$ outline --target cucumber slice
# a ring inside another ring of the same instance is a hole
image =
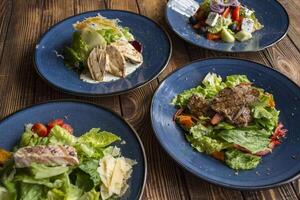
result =
[[[224,42],[233,43],[235,40],[234,36],[230,33],[227,29],[223,28],[221,33],[221,37]]]
[[[252,38],[252,34],[247,32],[243,30],[239,31],[239,32],[235,34],[235,37],[238,41],[243,42],[248,40]]]

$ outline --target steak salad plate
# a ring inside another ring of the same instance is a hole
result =
[[[157,23],[146,17],[128,11],[112,10],[100,10],[79,14],[68,18],[55,25],[46,32],[36,46],[34,61],[37,72],[45,81],[56,88],[66,92],[79,95],[94,96],[100,96],[120,94],[141,86],[152,80],[159,75],[168,64],[171,53],[171,42],[167,34]]]
[[[300,89],[296,84],[280,73],[268,67],[251,61],[225,58],[209,59],[196,61],[179,69],[167,77],[156,91],[152,101],[151,112],[151,120],[155,135],[162,146],[173,159],[186,169],[199,177],[216,184],[236,189],[257,189],[273,187],[286,183],[298,177],[300,172],[299,151],[300,136],[297,131],[300,127],[297,122],[300,118],[297,110],[300,105]]]
[[[75,101],[54,101],[46,103],[38,104],[15,113],[2,120],[0,124],[0,197],[4,199],[44,199],[132,199],[141,199],[145,184],[147,167],[145,154],[143,146],[137,134],[132,127],[119,116],[104,108],[92,104]]]
[[[168,2],[166,10],[166,19],[171,28],[181,38],[190,43],[200,47],[212,50],[227,52],[255,52],[264,49],[273,45],[282,39],[287,33],[289,25],[289,17],[283,6],[276,0],[231,0],[227,1],[221,0],[172,0]]]

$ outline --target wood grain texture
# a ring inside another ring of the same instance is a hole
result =
[[[300,49],[300,11],[299,13],[300,7],[300,1],[298,0],[279,0],[280,3],[284,6],[288,13],[290,18],[290,25],[288,35],[291,39],[298,49],[299,51]]]
[[[0,74],[5,76],[0,79],[1,83],[0,93],[2,94],[0,112],[2,117],[25,106],[33,103],[34,95],[34,80],[32,77],[33,71],[32,62],[33,51],[35,47],[35,42],[39,35],[38,31],[32,31],[35,30],[39,30],[39,26],[41,17],[41,2],[34,0],[28,0],[24,5],[24,1],[13,1],[12,13],[14,13],[11,17],[8,28],[6,37],[3,48],[2,58],[0,62]]]
[[[150,122],[149,112],[152,95],[157,85],[157,80],[153,80],[150,84],[146,85],[127,94],[121,96],[122,113],[124,118],[128,120],[135,128],[138,132],[142,140],[146,150],[148,165],[148,173],[147,182],[144,194],[144,199],[186,199],[185,192],[183,188],[183,185],[178,168],[174,162],[165,154],[154,137]],[[140,8],[143,12],[147,9],[142,6],[138,7],[136,2],[131,0],[123,0],[123,2],[111,0],[106,2],[108,7],[109,8],[127,10],[138,13]],[[140,14],[146,15],[146,11]],[[164,178],[157,178],[159,177],[166,177]]]
[[[93,10],[105,9],[104,1],[92,0],[87,1],[83,0],[76,0],[72,1],[68,0],[67,1],[55,0],[45,1],[43,8],[43,13],[41,23],[41,34],[47,30],[56,23],[67,17],[80,13],[88,11]],[[34,102],[42,102],[54,99],[77,99],[87,101],[98,104],[111,109],[120,114],[120,105],[118,96],[105,98],[98,98],[78,97],[73,95],[65,94],[61,92],[54,89],[46,83],[40,78],[36,78],[36,90],[37,94]]]
[[[254,200],[267,199],[292,200],[300,198],[300,181],[298,180],[274,189],[257,191],[236,191],[213,185],[197,178],[177,165],[165,152],[158,143],[151,127],[149,112],[152,96],[158,85],[168,74],[191,61],[211,57],[232,57],[249,59],[273,67],[287,76],[300,85],[300,7],[300,0],[279,0],[289,13],[291,23],[288,36],[275,46],[258,53],[248,53],[236,54],[215,52],[198,48],[188,44],[177,37],[166,24],[164,17],[164,11],[167,0],[45,0],[1,0],[0,5],[0,96],[0,119],[12,112],[29,105],[55,99],[80,99],[107,107],[119,113],[133,125],[140,135],[145,147],[148,158],[148,177],[143,199],[163,200],[208,199],[217,200],[238,199]],[[169,64],[160,77],[149,84],[124,95],[104,98],[79,97],[63,93],[54,89],[43,81],[35,72],[32,61],[36,43],[41,35],[57,22],[69,16],[91,10],[105,9],[106,8],[127,10],[147,16],[154,20],[166,29],[170,36],[173,44],[173,53]]]

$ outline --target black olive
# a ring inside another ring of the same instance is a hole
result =
[[[233,24],[230,24],[228,28],[232,31],[235,32],[237,32],[237,24],[235,23],[231,23]]]
[[[198,23],[197,19],[193,16],[192,15],[189,19],[189,23],[192,25],[194,25]]]

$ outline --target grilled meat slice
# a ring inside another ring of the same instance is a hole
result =
[[[143,62],[143,58],[141,53],[136,50],[128,41],[124,40],[117,40],[117,41],[111,44],[113,46],[117,48],[125,58],[127,60],[132,63],[139,63]]]
[[[221,114],[230,122],[237,125],[244,126],[248,124],[252,119],[249,106],[253,103],[258,100],[259,92],[258,90],[254,88],[249,85],[239,85],[233,88],[226,88],[219,92],[219,94],[215,97],[211,103],[211,108],[216,112]]]
[[[107,62],[106,56],[106,52],[105,48],[95,47],[91,52],[87,60],[87,64],[91,75],[92,79],[98,81],[102,81],[105,73],[106,62]]]
[[[38,146],[32,147],[25,147],[21,148],[15,152],[13,157],[14,157],[15,164],[17,168],[29,167],[32,163],[43,164],[49,166],[57,166],[66,165],[71,166],[78,165],[79,163],[76,150],[72,147],[67,145],[55,145],[51,146],[39,145]]]
[[[108,61],[109,63],[107,66],[106,71],[107,71],[113,75],[120,77],[124,77],[125,75],[125,59],[121,52],[114,46],[113,45],[109,45],[106,50],[107,54],[109,57]]]
[[[188,110],[190,113],[191,114],[196,117],[205,116],[211,116],[211,112],[209,102],[203,98],[197,95],[192,95],[189,99],[187,105]]]

